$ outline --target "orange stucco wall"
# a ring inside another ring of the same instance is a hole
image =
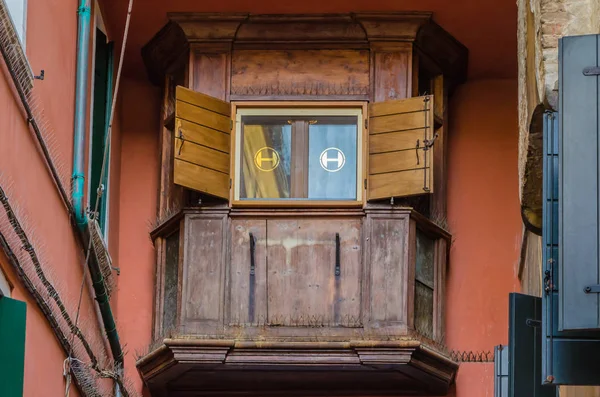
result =
[[[446,339],[449,349],[465,351],[493,351],[494,346],[508,343],[508,293],[520,290],[517,276],[522,230],[518,193],[517,160],[518,131],[517,126],[517,80],[477,80],[461,85],[451,99],[448,166],[448,224],[453,237],[448,274]],[[493,396],[493,364],[468,363],[461,366],[457,379],[456,390],[458,397],[482,397]]]
[[[47,275],[56,288],[72,320],[76,315],[78,297],[83,275],[82,249],[78,245],[65,208],[54,185],[32,132],[28,128],[25,114],[3,61],[0,61],[0,184],[6,191],[12,204],[20,215],[20,220],[29,235]],[[36,106],[44,112],[47,142],[68,190],[71,176],[77,21],[78,0],[27,0],[26,53],[35,75],[45,69],[45,81],[35,80],[34,93]],[[0,255],[0,266],[13,286],[12,297],[27,302],[26,348],[24,396],[51,396],[64,395],[63,362],[66,355],[32,296],[25,289],[5,256]],[[99,357],[107,356],[102,329],[99,324],[92,295],[86,284],[83,295],[79,326]],[[16,236],[4,222],[0,229],[19,256],[24,257]],[[111,387],[110,382],[101,382],[104,386]],[[73,387],[71,395],[78,395]],[[4,217],[4,212],[0,209],[0,216]],[[86,363],[88,357],[81,357]]]

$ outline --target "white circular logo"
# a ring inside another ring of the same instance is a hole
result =
[[[344,154],[339,148],[331,147],[326,149],[321,153],[320,158],[320,162],[321,166],[325,171],[332,172],[336,172],[342,169],[345,164],[346,159]]]

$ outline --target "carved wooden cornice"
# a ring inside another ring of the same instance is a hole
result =
[[[220,51],[235,49],[287,49],[310,48],[328,49],[339,48],[367,48],[384,43],[412,43],[432,69],[447,76],[448,81],[462,82],[466,77],[467,49],[432,20],[432,14],[428,12],[364,12],[343,14],[267,15],[256,15],[244,13],[219,14],[211,13],[168,13],[170,22],[141,50],[151,80],[158,84],[164,74],[173,68],[173,64],[183,62],[181,55],[192,45],[195,50]]]
[[[152,393],[184,396],[188,380],[193,376],[195,387],[194,391],[217,395],[240,391],[262,395],[275,392],[286,393],[301,390],[304,395],[343,391],[348,395],[366,393],[373,395],[415,393],[421,395],[445,395],[454,379],[459,365],[445,355],[428,347],[418,340],[410,339],[391,341],[363,340],[339,342],[331,341],[308,342],[262,341],[246,341],[186,338],[182,339],[165,339],[162,346],[138,360],[136,365],[144,381]],[[235,379],[235,383],[224,381],[240,370],[246,375]],[[300,376],[288,377],[289,372],[299,371]],[[285,382],[277,383],[278,376],[285,378]]]

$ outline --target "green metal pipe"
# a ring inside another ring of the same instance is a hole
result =
[[[79,230],[84,247],[88,246],[90,237],[87,226],[88,218],[85,210],[84,199],[85,176],[84,171],[84,164],[86,125],[88,75],[90,35],[90,23],[91,13],[89,0],[81,0],[78,10],[78,25],[75,104],[74,127],[72,190],[72,198],[75,224]],[[105,284],[96,257],[91,255],[89,263],[89,268],[95,295],[98,304],[104,327],[114,360],[121,367],[123,362],[123,353]]]
[[[72,198],[76,225],[82,230],[87,223],[87,219],[84,202],[84,190],[85,184],[84,165],[87,99],[88,94],[87,90],[89,57],[90,35],[90,23],[91,13],[89,0],[81,0],[78,10],[78,28],[77,49],[76,72],[75,108],[74,119],[73,167],[72,180]]]

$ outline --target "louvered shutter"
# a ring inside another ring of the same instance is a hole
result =
[[[0,297],[0,396],[7,397],[21,397],[23,394],[25,343],[26,309],[26,303],[6,297]]]
[[[230,139],[231,125],[231,109],[230,104],[213,97],[178,86],[176,90],[174,160],[174,182],[179,185],[218,197],[229,198]]]
[[[433,95],[413,98],[375,103],[369,105],[369,161],[368,200],[396,197],[401,197],[433,193],[433,151],[436,145],[428,146],[434,139],[434,126]]]
[[[559,330],[590,329],[600,328],[600,320],[599,313],[600,287],[594,292],[585,293],[586,288],[600,284],[599,237],[599,171],[598,166],[600,146],[598,119],[599,93],[598,48],[599,44],[597,35],[563,37],[559,44],[559,154],[559,179],[560,187],[559,220],[560,260],[562,264],[560,273]]]
[[[543,211],[543,242],[544,246],[542,266],[544,278],[544,289],[542,297],[542,330],[543,334],[542,357],[542,367],[541,382],[550,382],[555,385],[600,385],[600,372],[596,369],[600,368],[600,332],[596,330],[591,331],[587,330],[559,331],[558,326],[559,301],[561,292],[561,286],[559,282],[559,275],[562,265],[559,259],[559,234],[558,230],[560,193],[559,184],[559,132],[558,113],[550,112],[544,115],[544,146],[543,193],[544,200]]]
[[[541,298],[512,292],[509,296],[509,342],[508,346],[509,352],[508,359],[509,367],[508,396],[513,397],[552,397],[556,395],[556,388],[552,386],[543,386],[541,376],[542,348],[542,334],[541,325],[542,309]]]

